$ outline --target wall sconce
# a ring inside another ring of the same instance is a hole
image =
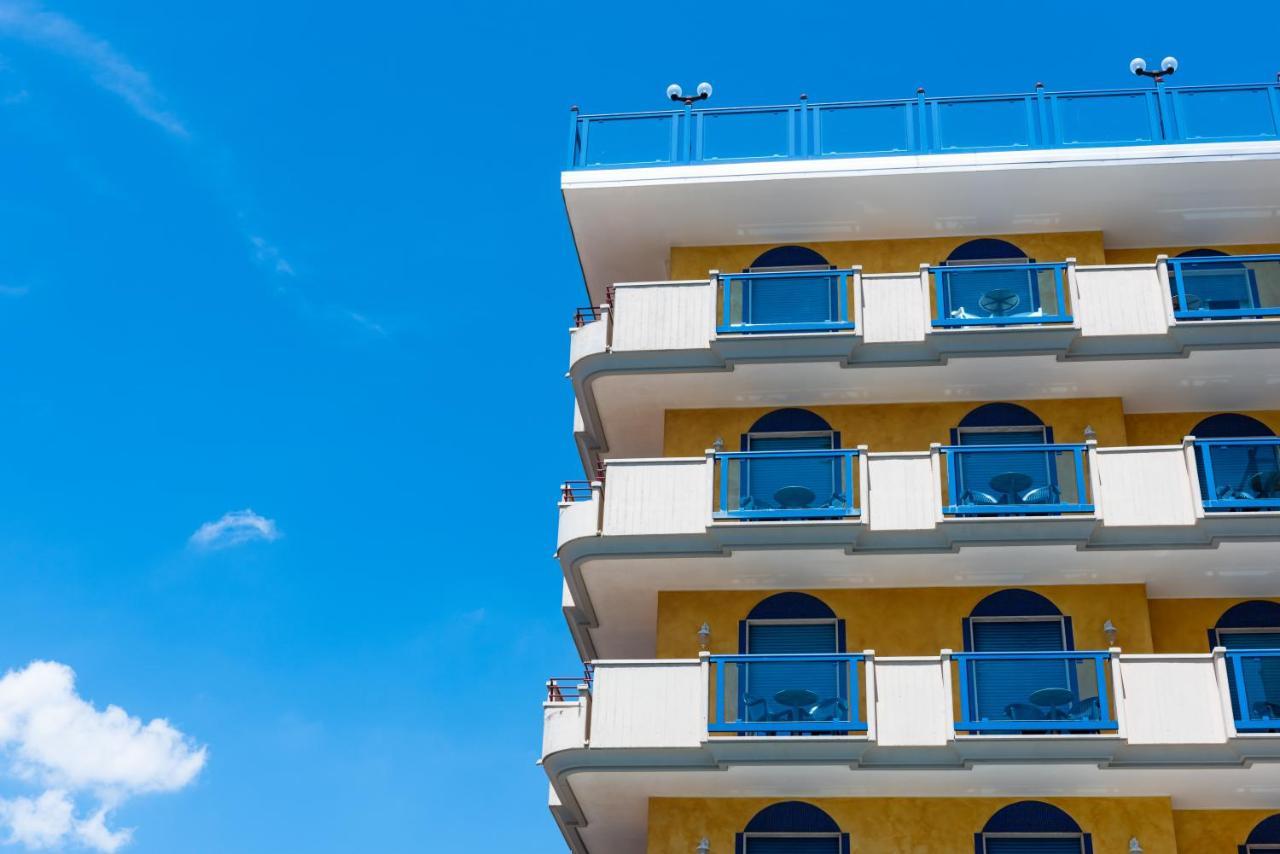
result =
[[[708,623],[704,622],[697,632],[700,649],[706,651],[709,647],[709,643],[711,635],[711,629]]]
[[[1129,843],[1128,854],[1144,854],[1144,851],[1136,837],[1131,837]]]
[[[695,854],[709,854],[710,850],[710,844],[708,839],[704,836],[700,841],[695,850]]]
[[[1102,629],[1108,640],[1109,646],[1115,646],[1118,632],[1116,627],[1110,619],[1104,621]]]
[[[724,442],[723,437],[717,436],[712,444],[713,449],[718,453],[724,451]]]
[[[1091,425],[1086,425],[1083,432],[1084,438],[1086,442],[1091,441],[1096,441],[1097,437],[1096,431],[1094,429]]]

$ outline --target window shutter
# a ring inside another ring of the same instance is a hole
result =
[[[806,276],[793,277],[783,276],[746,280],[748,297],[745,303],[749,324],[825,322],[838,320],[838,276]]]
[[[1046,687],[1075,688],[1074,674],[1070,665],[1061,660],[983,661],[973,661],[972,677],[973,681],[974,713],[978,720],[1005,719],[1007,707],[1013,703],[1028,703],[1031,693]],[[1064,650],[1062,619],[1023,621],[975,621],[971,623],[975,652],[1016,652]]]
[[[1017,295],[1018,303],[1003,313],[1007,315],[1017,315],[1036,311],[1040,306],[1038,271],[1021,269],[995,270],[965,270],[963,265],[956,265],[942,273],[947,314],[958,313],[962,308],[969,316],[984,317],[993,316],[981,303],[984,295],[994,290],[1008,290]]]
[[[1042,451],[1011,451],[1007,453],[989,453],[961,454],[957,468],[957,495],[962,498],[970,490],[991,495],[1000,503],[1017,503],[1017,496],[1003,494],[992,483],[992,479],[1002,474],[1012,472],[1026,475],[1031,481],[1027,489],[1056,484],[1056,466],[1052,455]],[[1028,430],[991,432],[975,431],[960,431],[958,437],[961,446],[993,446],[1017,444],[1044,444],[1045,434],[1042,428]]]
[[[1209,445],[1208,450],[1213,469],[1214,484],[1219,494],[1209,495],[1205,474],[1203,454],[1206,449],[1202,446],[1196,447],[1196,458],[1202,498],[1212,499],[1234,497],[1236,492],[1250,490],[1250,480],[1257,474],[1267,474],[1280,470],[1280,448],[1274,445]],[[1229,488],[1229,492],[1223,496],[1223,488]]]
[[[772,662],[750,663],[743,665],[745,672],[740,678],[743,693],[770,701],[778,691],[791,689],[805,689],[814,692],[820,700],[841,696],[839,672],[843,666],[840,662],[804,662],[784,663]],[[837,651],[836,625],[832,622],[813,624],[778,624],[756,623],[748,624],[748,653],[755,655],[775,655],[817,653],[832,653]]]
[[[1199,309],[1234,309],[1255,307],[1257,303],[1254,296],[1257,291],[1256,282],[1251,271],[1241,266],[1228,266],[1221,264],[1190,265],[1185,264],[1182,275],[1184,288],[1189,297],[1193,295],[1200,298]]]
[[[759,508],[775,508],[779,506],[774,497],[778,490],[787,486],[803,486],[814,493],[813,507],[828,507],[836,493],[841,492],[841,461],[834,457],[800,457],[796,458],[747,458],[742,461],[741,483],[744,499],[750,497],[753,506]],[[771,437],[754,435],[749,438],[750,451],[827,450],[832,449],[833,438],[829,435],[786,437]]]
[[[760,837],[747,839],[746,854],[841,854],[841,838],[834,837]]]
[[[1078,836],[1065,838],[1059,837],[1024,838],[990,837],[986,838],[986,854],[1081,854],[1084,850],[1084,840]]]
[[[1245,659],[1240,662],[1245,678],[1246,693],[1251,702],[1264,699],[1280,703],[1280,658]],[[1259,631],[1242,632],[1219,632],[1219,643],[1228,649],[1280,649],[1280,631]],[[1227,668],[1233,711],[1237,720],[1244,720],[1239,707],[1236,676],[1233,664],[1229,663]]]

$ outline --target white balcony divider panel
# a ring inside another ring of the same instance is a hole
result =
[[[568,502],[562,501],[559,505],[559,515],[557,548],[565,543],[578,538],[595,536],[599,533],[601,496],[599,488],[593,488],[591,500]]]
[[[949,680],[942,657],[874,658],[876,741],[879,746],[944,746],[952,735],[952,700]]]
[[[716,300],[715,287],[711,280],[621,283],[615,286],[614,306],[614,325],[612,347],[614,351],[707,349],[715,326],[714,316]]]
[[[583,747],[586,742],[587,707],[588,701],[585,697],[579,700],[548,702],[544,702],[544,723],[542,753],[544,757],[556,751]]]
[[[705,713],[707,688],[700,661],[694,660],[625,661],[596,661],[592,697],[591,744],[593,748],[624,747],[698,747],[707,736]]]
[[[1119,661],[1124,703],[1120,705],[1129,744],[1200,744],[1223,743],[1228,739],[1221,697],[1227,686],[1220,685],[1212,654],[1120,655]]]
[[[589,355],[605,352],[608,344],[609,310],[607,306],[601,306],[599,319],[590,322],[570,330],[570,365]]]
[[[861,278],[862,305],[860,316],[864,343],[922,342],[930,326],[930,307],[927,272],[884,274],[864,274]]]
[[[931,530],[936,526],[939,509],[939,496],[930,451],[917,452],[867,453],[867,502],[865,507],[869,528],[873,530]]]
[[[1169,332],[1161,281],[1154,264],[1074,267],[1072,295],[1075,302],[1074,311],[1083,336],[1162,335]]]
[[[712,457],[693,458],[660,458],[608,461],[603,518],[603,533],[608,536],[695,533],[703,532],[711,522]]]
[[[1190,479],[1182,446],[1140,446],[1132,447],[1098,448],[1094,456],[1099,507],[1104,525],[1108,527],[1147,526],[1187,526],[1196,524],[1194,485]]]

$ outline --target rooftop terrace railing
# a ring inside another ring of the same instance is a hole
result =
[[[1143,89],[1048,92],[1038,85],[1033,93],[929,98],[922,93],[910,99],[721,108],[685,109],[629,113],[573,115],[568,154],[568,169],[615,168],[708,163],[1066,148],[1271,140],[1280,139],[1280,83],[1170,87],[1163,84]]]

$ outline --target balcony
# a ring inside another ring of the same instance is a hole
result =
[[[1006,516],[1093,513],[1095,508],[1088,500],[1089,485],[1085,469],[1088,446],[1081,444],[1006,445],[981,446],[944,446],[939,449],[945,458],[947,477],[947,504],[943,512],[952,516]]]
[[[858,485],[862,468],[857,449],[845,450],[805,450],[750,452],[716,452],[715,459],[719,488],[719,504],[714,516],[718,519],[837,519],[860,516]]]
[[[933,327],[974,327],[1022,324],[1069,324],[1073,322],[1065,297],[1066,262],[1039,264],[977,265],[958,267],[929,267],[929,273],[935,280],[935,315],[932,320]]]
[[[1253,85],[1161,87],[1124,90],[1048,92],[1041,87],[1024,94],[932,98],[921,93],[913,99],[798,104],[769,107],[711,108],[612,114],[573,114],[568,169],[646,167],[667,165],[1093,147],[1280,139],[1280,85]]]
[[[960,716],[954,725],[955,730],[975,733],[1068,733],[1116,731],[1118,726],[1109,698],[1108,683],[1111,653],[1107,652],[965,652],[951,655],[959,670]]]
[[[1271,255],[1223,256],[1174,258],[1167,260],[1174,291],[1173,298],[1174,317],[1178,320],[1256,319],[1280,316],[1280,256]]]
[[[1255,511],[1280,510],[1280,438],[1241,438],[1237,439],[1199,439],[1195,441],[1196,457],[1201,476],[1201,499],[1206,511]]]
[[[1280,733],[1280,650],[1232,650],[1225,652],[1228,680],[1231,687],[1231,706],[1235,727],[1239,732]]]
[[[854,329],[854,324],[849,321],[848,296],[852,270],[763,272],[723,275],[720,279],[721,288],[722,318],[717,330],[721,334],[743,333],[818,332],[834,332]]]

